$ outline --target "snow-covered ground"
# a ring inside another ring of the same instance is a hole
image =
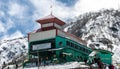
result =
[[[89,66],[85,65],[85,63],[83,62],[69,62],[62,64],[58,64],[45,66],[40,66],[39,65],[39,69],[70,69],[76,68],[89,69]],[[22,66],[18,68],[17,69],[38,69],[38,67],[34,67],[24,68]],[[16,67],[14,66],[16,65],[9,65],[3,69],[8,69],[8,67],[11,69],[16,69]]]
[[[44,66],[40,66],[39,69],[68,69],[79,68],[79,67],[88,69],[90,67],[86,65],[82,65],[81,63],[77,62],[71,62],[69,63],[62,64],[60,65],[61,64],[55,65]],[[38,67],[32,67],[30,68],[23,68],[26,69],[38,69]]]

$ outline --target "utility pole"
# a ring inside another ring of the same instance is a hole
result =
[[[38,69],[39,69],[39,51],[37,49],[38,61]]]

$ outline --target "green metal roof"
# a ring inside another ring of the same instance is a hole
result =
[[[93,49],[96,51],[103,53],[109,54],[113,55],[114,53],[110,51],[101,49]]]

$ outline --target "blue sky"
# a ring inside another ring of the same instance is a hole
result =
[[[27,33],[37,29],[41,26],[37,23],[34,21],[45,16],[49,15],[51,11],[50,6],[50,5],[54,5],[53,6],[52,10],[54,15],[59,18],[65,21],[70,18],[73,18],[83,13],[91,11],[95,11],[99,10],[103,8],[111,8],[118,9],[120,2],[119,0],[0,0],[0,40],[5,39],[10,39],[19,37],[27,35]]]
[[[62,4],[66,4],[66,6],[71,7],[69,6],[74,6],[75,4],[78,0],[59,0],[57,1],[64,3]]]

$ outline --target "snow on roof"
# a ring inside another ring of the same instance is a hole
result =
[[[53,18],[57,18],[53,15],[47,15],[49,16],[44,16],[46,17],[40,19],[38,20],[43,20]]]
[[[63,31],[65,34],[74,38],[84,45],[87,45],[87,42],[76,36],[67,32]]]
[[[49,15],[45,17],[37,20],[38,23],[42,24],[51,23],[51,22],[56,23],[62,26],[63,25],[66,23],[56,17],[52,15]]]

